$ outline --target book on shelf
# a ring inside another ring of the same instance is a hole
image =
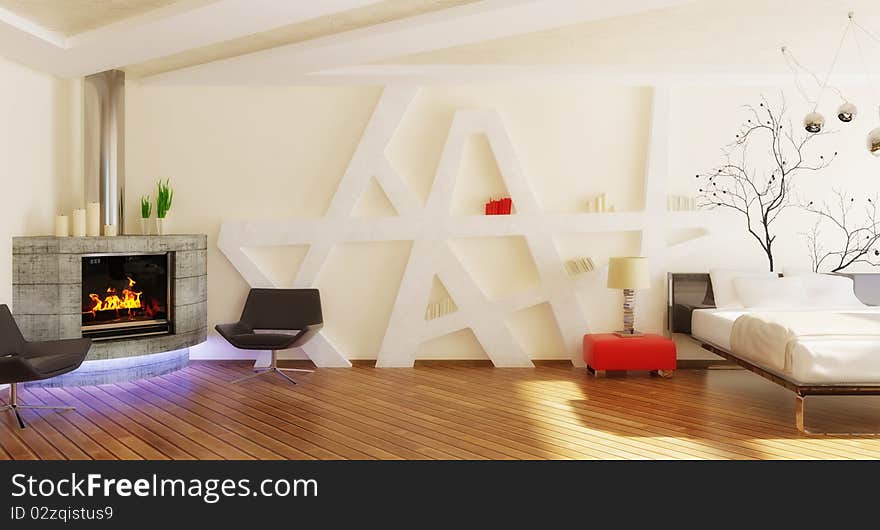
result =
[[[456,312],[458,309],[454,302],[449,298],[445,298],[438,302],[428,302],[425,312],[425,320],[432,320]]]
[[[601,194],[590,198],[588,198],[586,207],[587,213],[605,213],[614,211],[614,206],[608,203],[606,193]]]
[[[485,205],[485,215],[510,215],[512,211],[512,199],[508,197],[496,200],[491,198]]]
[[[593,260],[588,257],[584,258],[578,258],[567,261],[565,265],[567,271],[570,276],[574,276],[580,274],[593,271],[595,267]]]
[[[670,211],[696,211],[696,198],[691,196],[669,195],[667,198],[667,209]]]

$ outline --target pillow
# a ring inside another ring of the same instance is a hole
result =
[[[848,277],[836,275],[812,273],[790,275],[788,277],[800,279],[805,287],[805,305],[814,308],[863,308],[867,306],[856,297],[854,290],[854,281]]]
[[[713,290],[711,281],[706,283],[706,289],[702,303],[702,305],[712,307],[716,307],[716,303]]]
[[[743,306],[738,297],[733,282],[735,278],[745,277],[750,278],[763,278],[767,279],[776,278],[777,274],[773,272],[746,271],[733,269],[720,269],[710,269],[709,273],[714,295],[715,305],[719,308],[741,308]]]
[[[733,280],[739,300],[745,308],[791,308],[798,309],[802,308],[806,300],[803,281],[799,278],[777,278],[741,277]]]

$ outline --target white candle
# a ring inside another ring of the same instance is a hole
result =
[[[599,195],[598,200],[597,208],[598,212],[605,212],[606,210],[606,196],[604,193]]]
[[[104,225],[104,236],[116,236],[117,234],[117,229],[116,225]]]
[[[86,209],[75,209],[73,212],[73,235],[76,237],[84,237],[86,234]]]
[[[70,235],[69,228],[69,220],[68,216],[64,215],[58,215],[55,219],[55,237],[66,237]]]
[[[100,203],[95,202],[93,203],[87,203],[86,234],[89,236],[100,236],[101,223],[100,222]]]

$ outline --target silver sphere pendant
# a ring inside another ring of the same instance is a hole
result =
[[[857,114],[857,109],[855,105],[849,102],[844,102],[838,109],[837,114],[838,118],[841,122],[848,123],[853,121]]]
[[[867,138],[867,147],[870,153],[876,157],[880,157],[880,127],[877,127],[870,132]]]
[[[825,122],[825,120],[821,113],[815,112],[811,112],[805,117],[804,122],[804,127],[807,132],[815,134],[821,132]]]

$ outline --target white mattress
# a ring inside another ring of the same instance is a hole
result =
[[[731,345],[730,341],[734,323],[737,318],[748,311],[744,309],[699,309],[692,312],[692,336],[728,351],[731,351]]]
[[[858,321],[841,327],[840,315],[825,311],[712,310],[695,310],[692,319],[692,336],[729,351],[746,360],[801,384],[880,384],[880,322],[877,318],[879,308],[866,308],[862,310],[840,310]],[[734,323],[737,329],[734,337]]]

